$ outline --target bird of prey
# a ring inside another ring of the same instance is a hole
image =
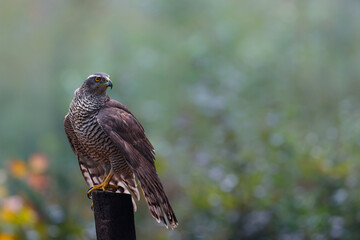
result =
[[[157,174],[154,162],[154,149],[152,145],[145,135],[143,127],[127,107],[111,98],[107,95],[106,91],[108,87],[112,88],[112,82],[107,73],[94,73],[87,78],[80,88],[75,90],[73,99],[69,107],[69,111],[65,117],[64,124],[65,130],[72,149],[77,157],[83,175],[90,188],[88,191],[89,196],[93,190],[107,191],[106,190],[130,193],[139,201],[140,197],[135,178],[135,175],[139,182],[147,203],[151,214],[158,222],[162,222],[167,227],[166,217],[171,228],[175,228],[178,224],[177,220],[163,187]]]

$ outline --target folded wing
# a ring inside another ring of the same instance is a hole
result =
[[[127,163],[138,179],[142,188],[145,197],[151,214],[159,223],[160,221],[167,227],[165,217],[168,219],[169,223],[172,228],[176,227],[178,223],[175,215],[164,190],[156,171],[154,163],[154,152],[153,147],[145,135],[144,129],[130,111],[123,105],[111,99],[100,111],[97,118],[100,125],[119,149],[125,157]]]

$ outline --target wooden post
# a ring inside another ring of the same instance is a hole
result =
[[[136,238],[135,232],[134,215],[132,202],[131,195],[127,194],[114,193],[110,192],[96,191],[92,192],[93,205],[95,221],[96,228],[97,240],[135,240]]]

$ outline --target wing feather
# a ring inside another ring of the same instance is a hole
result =
[[[168,220],[172,228],[176,227],[178,223],[175,215],[156,172],[154,161],[154,151],[153,147],[145,135],[144,129],[138,121],[126,107],[114,100],[110,100],[100,111],[97,117],[99,123],[103,129],[123,154],[125,157],[128,164],[138,179],[145,197],[151,214],[158,222],[162,222],[167,227],[165,216]]]
[[[112,124],[113,130],[119,134],[125,141],[129,143],[144,156],[145,156],[147,160],[153,163],[155,159],[154,155],[155,155],[153,146],[147,138],[143,127],[126,106],[112,99],[110,99],[106,104],[102,111],[102,112],[107,114],[102,114],[103,121],[116,119],[116,123]]]

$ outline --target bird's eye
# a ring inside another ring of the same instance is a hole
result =
[[[95,81],[98,82],[100,81],[100,77],[95,77]]]

